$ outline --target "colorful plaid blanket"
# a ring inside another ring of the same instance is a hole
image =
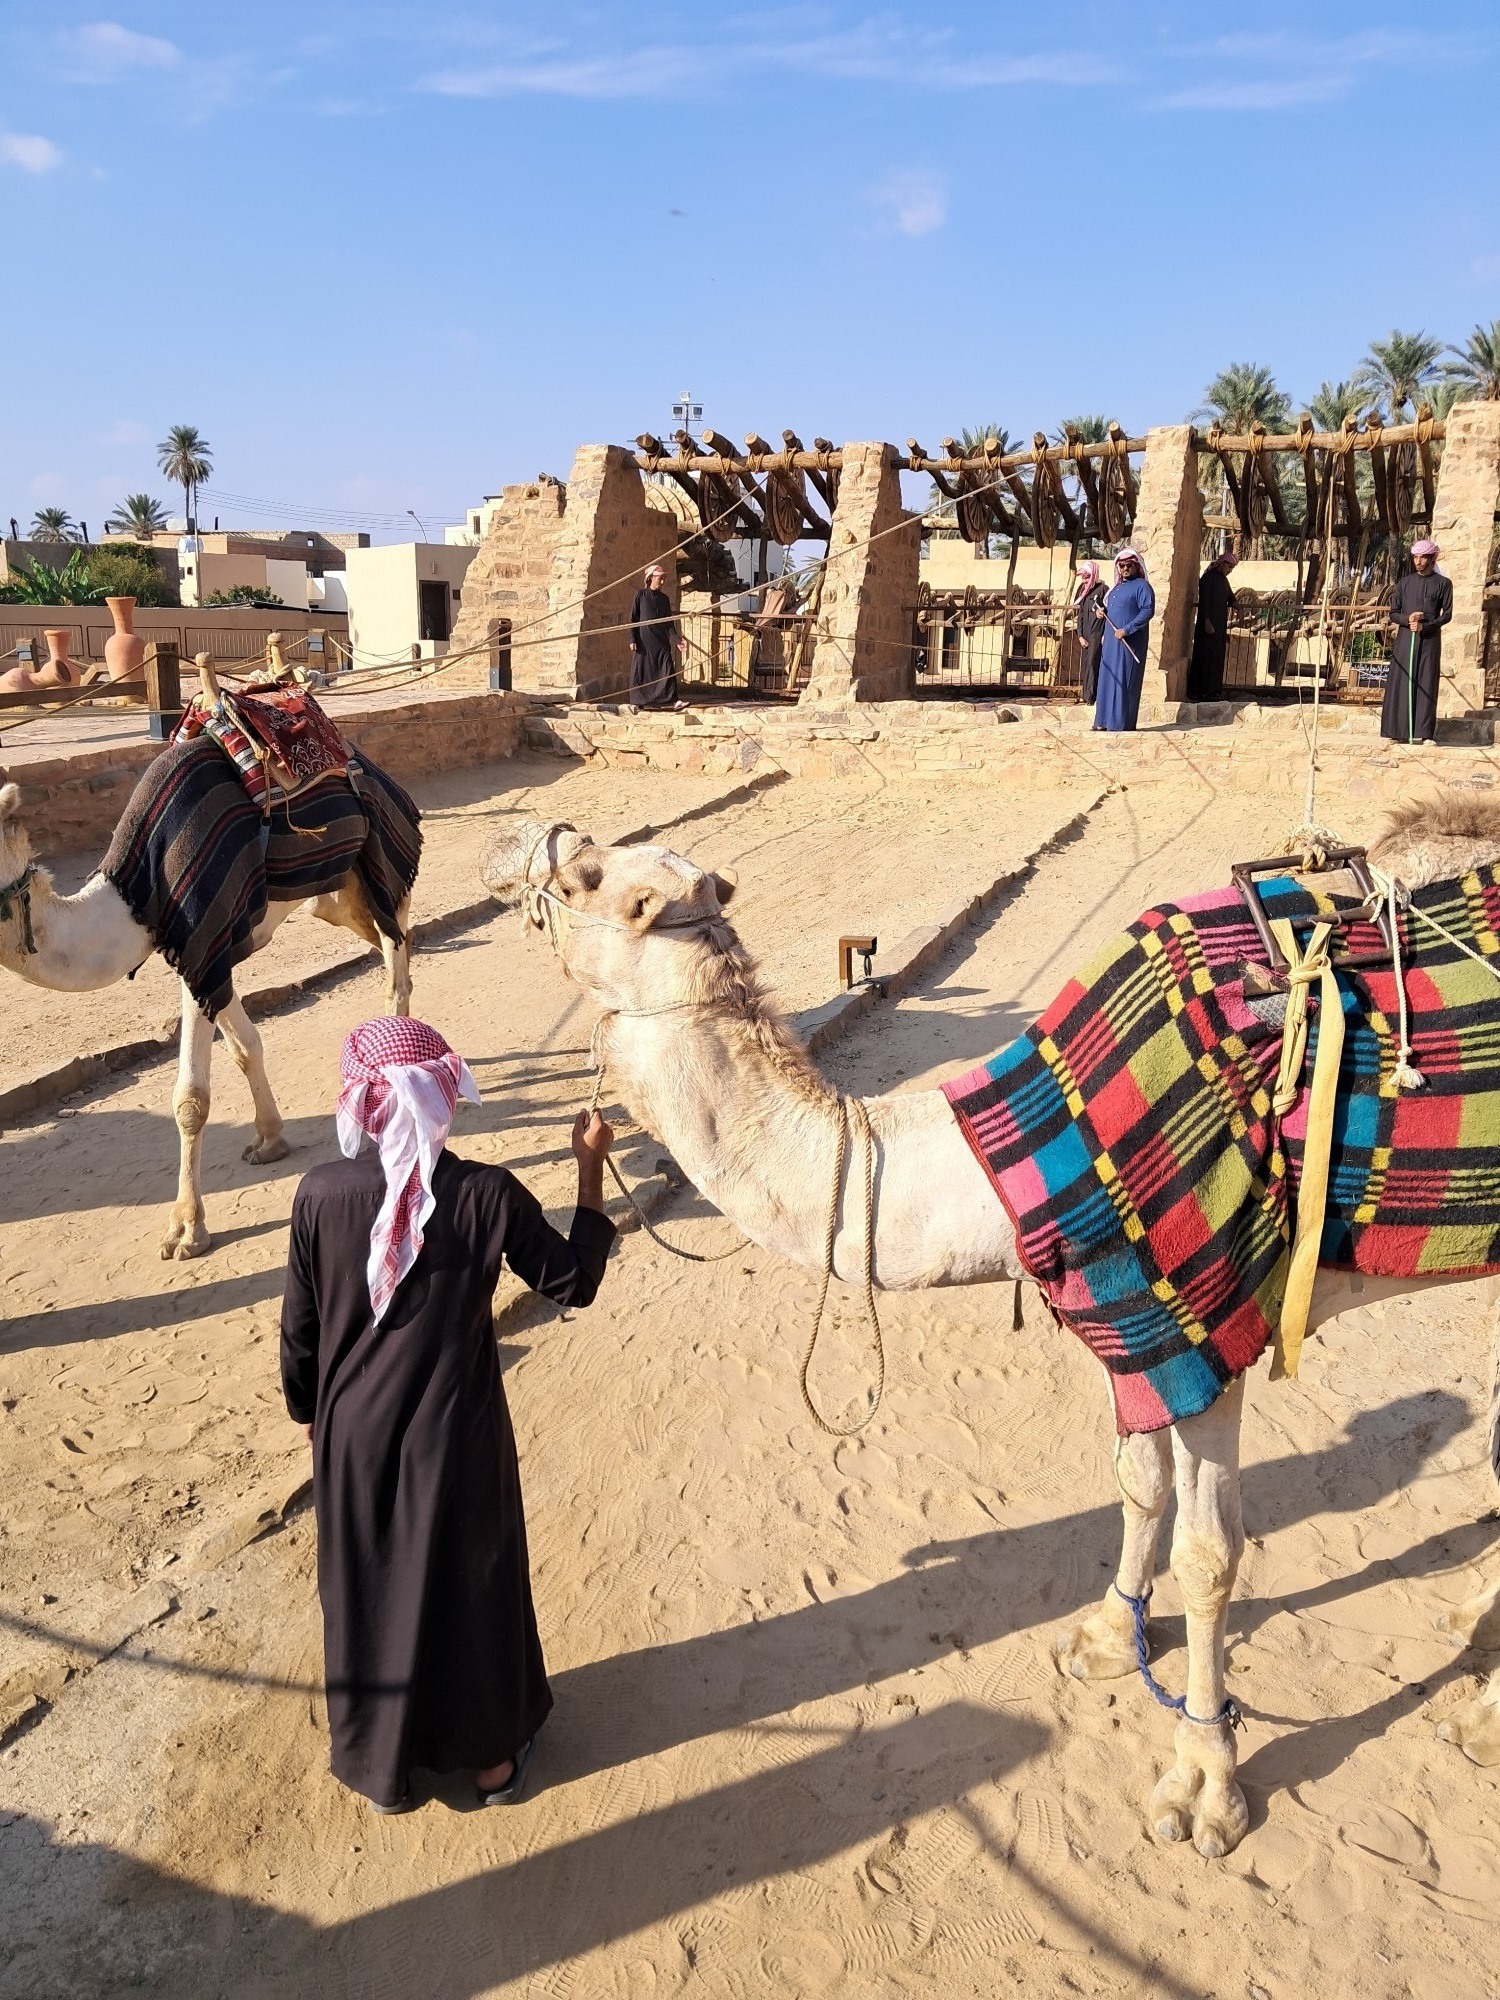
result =
[[[1310,1029],[1302,1099],[1280,1122],[1270,1112],[1282,1033],[1275,1011],[1245,998],[1244,966],[1266,961],[1245,903],[1233,888],[1150,910],[1095,957],[1023,1036],[985,1065],[944,1086],[963,1131],[1014,1221],[1021,1255],[1058,1316],[1107,1366],[1121,1433],[1156,1429],[1204,1410],[1268,1345],[1281,1307],[1317,1029]],[[1425,1089],[1398,1093],[1395,973],[1389,967],[1339,973],[1346,1026],[1320,1262],[1373,1275],[1474,1274],[1500,1269],[1500,982],[1408,913],[1401,924],[1411,1043]],[[1500,965],[1500,868],[1419,890],[1413,901],[1481,956]],[[1287,877],[1260,884],[1266,911],[1304,926],[1344,905]],[[1348,934],[1349,950],[1379,949],[1379,932],[1370,924]]]
[[[357,871],[377,927],[399,942],[397,912],[415,880],[421,847],[418,809],[401,787],[365,759],[352,760],[347,773],[329,772],[274,802],[268,817],[248,794],[233,761],[209,735],[176,741],[142,773],[100,868],[211,1019],[232,997],[232,968],[249,954],[251,936],[271,901],[293,901],[332,890]]]

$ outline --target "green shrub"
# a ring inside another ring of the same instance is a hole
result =
[[[227,590],[212,592],[203,602],[205,606],[236,606],[266,609],[286,609],[283,601],[264,588],[241,584]]]
[[[168,577],[154,561],[150,550],[138,544],[125,542],[91,550],[87,563],[88,577],[104,597],[131,596],[143,607],[173,607],[179,602]]]

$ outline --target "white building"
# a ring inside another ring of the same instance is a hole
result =
[[[459,606],[465,573],[477,550],[477,544],[412,542],[348,550],[343,580],[347,595],[350,643],[357,667],[440,658],[446,653]]]

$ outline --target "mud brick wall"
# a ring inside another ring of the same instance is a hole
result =
[[[505,486],[483,542],[464,579],[460,609],[451,637],[451,652],[458,653],[485,642],[494,620],[509,620],[513,628],[532,626],[535,633],[545,628],[535,624],[548,611],[553,558],[564,529],[568,487],[546,475],[532,484]],[[457,663],[445,677],[451,686],[488,687],[488,657],[483,654]],[[528,647],[513,655],[512,671],[521,686],[520,670],[539,668],[540,650]]]
[[[1460,716],[1484,705],[1482,658],[1484,583],[1495,534],[1495,512],[1500,503],[1500,403],[1468,402],[1455,405],[1446,419],[1446,435],[1434,502],[1432,536],[1441,548],[1438,567],[1453,583],[1453,620],[1442,636],[1442,681],[1439,698],[1439,716]]]
[[[837,503],[831,521],[829,554],[818,617],[818,636],[804,702],[813,706],[845,695],[862,702],[895,700],[911,692],[913,623],[919,580],[920,516],[903,511],[897,453],[886,443],[845,444]]]

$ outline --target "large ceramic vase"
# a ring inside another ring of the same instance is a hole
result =
[[[105,643],[104,655],[109,681],[116,682],[140,678],[146,650],[146,642],[134,631],[134,616],[137,600],[132,596],[108,597],[105,601],[113,619],[114,630]]]
[[[78,673],[69,660],[71,633],[67,628],[45,630],[44,634],[48,647],[48,659],[34,679],[37,686],[72,686],[78,682]]]

